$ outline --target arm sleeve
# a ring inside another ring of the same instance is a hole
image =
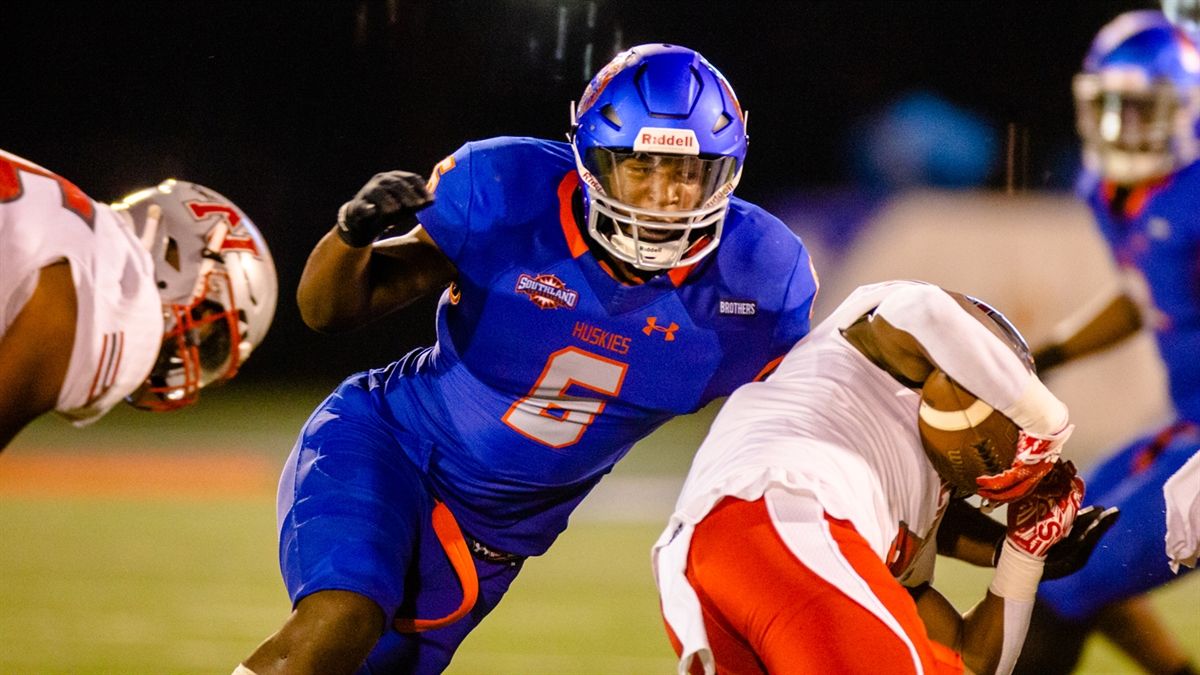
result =
[[[819,281],[808,251],[802,244],[798,248],[797,258],[791,273],[780,314],[780,318],[771,347],[771,352],[774,357],[786,352],[810,331],[811,318],[816,295],[819,289]]]
[[[1013,670],[1029,629],[1037,587],[1043,571],[1044,562],[1016,549],[1011,543],[1006,542],[988,591],[1003,600],[1003,641],[996,671],[997,675],[1006,675]]]
[[[1050,435],[1061,430],[1068,421],[1067,408],[1038,379],[1015,353],[986,327],[961,308],[955,299],[938,287],[930,285],[913,285],[901,288],[884,299],[875,310],[875,314],[916,339],[934,364],[967,390],[1014,421],[1021,428],[1033,433]]]
[[[430,179],[431,190],[435,199],[433,204],[419,213],[419,220],[441,251],[453,262],[458,263],[470,233],[474,192],[471,167],[472,144],[467,143],[435,167]]]
[[[999,662],[995,671],[997,675],[1007,675],[1012,672],[1023,647],[1030,623],[1034,602],[1030,600],[1015,600],[1004,597],[1004,635]]]

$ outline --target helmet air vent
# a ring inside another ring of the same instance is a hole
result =
[[[732,118],[726,113],[722,112],[718,117],[714,124],[711,132],[715,134],[728,126],[732,122]]]
[[[606,104],[601,108],[600,112],[603,117],[618,130],[624,125],[615,107],[610,104]]]
[[[178,244],[175,238],[168,236],[164,257],[165,261],[178,272],[181,268],[180,256]]]

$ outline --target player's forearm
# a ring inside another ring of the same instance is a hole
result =
[[[962,656],[964,664],[974,673],[995,673],[1000,662],[1005,640],[1004,631],[1006,627],[1004,614],[1007,604],[1004,599],[990,593],[964,616],[959,614],[950,602],[935,589],[925,586],[914,590],[914,601],[929,638],[956,651]]]
[[[0,337],[0,449],[5,448],[18,432],[37,417],[55,408],[69,369],[76,332],[77,298],[70,266],[65,261],[42,267],[34,291],[6,331]]]
[[[1121,293],[1107,302],[1097,311],[1093,308],[1085,311],[1083,318],[1068,319],[1056,331],[1056,336],[1036,351],[1035,357],[1039,370],[1043,372],[1063,363],[1109,348],[1137,333],[1142,325],[1140,309],[1131,297]]]
[[[297,291],[297,301],[303,321],[310,327],[321,332],[336,332],[360,325],[369,319],[371,291],[368,275],[371,253],[371,247],[355,248],[347,245],[331,230],[318,243],[307,260]]]
[[[984,599],[964,616],[962,654],[964,662],[975,673],[1010,673],[1015,666],[1028,629],[1037,587],[1043,573],[1044,561],[1019,549],[1010,542],[1005,545],[992,580]]]
[[[1008,629],[1005,614],[1013,604],[989,591],[982,600],[964,615],[962,627],[962,641],[959,649],[964,663],[971,671],[982,675],[1000,672],[1010,672],[1013,664],[1006,664],[1003,671],[999,670],[1006,640],[1012,642],[1015,635],[1005,635]],[[1028,623],[1027,616],[1019,629],[1020,635],[1016,645],[1018,650],[1023,641]],[[1016,608],[1012,611],[1021,612],[1021,608]]]
[[[875,311],[875,315],[914,339],[929,360],[956,382],[989,405],[1005,414],[1024,430],[1039,434],[1054,434],[1065,426],[1068,418],[1066,406],[1049,392],[1011,347],[1005,343],[971,315],[948,293],[934,286],[913,286],[894,293],[883,300]]]
[[[445,288],[457,276],[456,268],[419,225],[406,235],[384,239],[360,248],[347,246],[334,232],[329,233],[318,243],[308,261],[299,286],[297,296],[303,319],[310,327],[323,332],[338,332],[354,328],[392,313],[420,298]]]
[[[0,380],[0,450],[4,449],[21,430],[39,416],[54,409],[69,361],[70,347],[68,341],[65,355],[50,353],[40,353],[36,347],[22,348],[13,332],[0,338],[0,373],[5,374]]]
[[[918,587],[909,589],[927,634],[930,639],[957,651],[961,649],[963,625],[963,618],[958,611],[941,593],[926,583]]]
[[[998,542],[1004,538],[1006,528],[1003,524],[978,510],[963,500],[952,500],[939,526],[937,534],[938,553],[964,561],[977,566],[989,567],[994,566]]]

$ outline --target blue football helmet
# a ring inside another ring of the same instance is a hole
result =
[[[731,195],[740,178],[747,146],[746,117],[726,79],[698,53],[690,49],[664,44],[639,45],[619,54],[595,76],[572,111],[571,141],[578,171],[584,184],[588,231],[610,256],[643,270],[656,271],[695,264],[718,246]]]
[[[1200,54],[1191,40],[1159,11],[1143,10],[1122,14],[1100,30],[1083,62],[1083,70],[1073,81],[1078,133],[1083,141],[1085,166],[1117,184],[1133,184],[1166,176],[1190,164],[1200,156],[1200,128]]]

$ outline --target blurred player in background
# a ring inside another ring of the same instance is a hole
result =
[[[1195,41],[1197,35],[1200,35],[1200,0],[1162,0],[1161,4],[1164,15],[1174,24],[1184,30]]]
[[[1040,372],[1107,347],[1138,332],[1144,324],[1153,330],[1167,371],[1176,417],[1169,425],[1120,449],[1089,474],[1090,498],[1120,507],[1124,516],[1102,542],[1088,565],[1078,575],[1041,585],[1034,623],[1018,670],[1031,674],[1066,673],[1075,667],[1084,639],[1094,629],[1099,630],[1152,673],[1195,673],[1195,667],[1158,618],[1143,593],[1176,578],[1164,548],[1167,509],[1185,510],[1196,494],[1164,498],[1164,483],[1200,448],[1200,233],[1200,51],[1158,11],[1136,11],[1121,15],[1098,32],[1074,86],[1086,168],[1079,187],[1122,271],[1122,285],[1059,329],[1059,337],[1035,352]],[[1177,527],[1166,547],[1186,552],[1185,533]],[[1193,551],[1196,545],[1194,528],[1189,535]]]
[[[1058,460],[1070,430],[1067,408],[1036,378],[1025,342],[1002,315],[973,299],[918,282],[895,281],[860,287],[785,357],[770,378],[741,387],[724,405],[695,459],[673,516],[654,549],[655,568],[665,619],[685,673],[934,673],[1009,672],[1016,660],[1048,551],[1070,531],[1084,490],[1071,465]],[[963,618],[931,585],[935,552],[986,565],[992,562],[993,542],[980,546],[978,537],[945,537],[938,531],[944,515],[976,510],[962,500],[976,492],[994,504],[1009,503],[1007,530],[992,582],[984,599]],[[924,444],[917,420],[955,415],[949,428],[964,429],[961,414],[926,409],[920,389],[936,368],[985,403],[977,414],[980,423],[997,410],[1016,426],[1006,448],[994,441],[972,444],[986,470],[970,473],[959,452]],[[1084,545],[1067,565],[1076,568],[1091,549]]]
[[[111,205],[95,202],[69,181],[21,157],[0,151],[0,374],[0,448],[4,448],[24,426],[52,409],[80,427],[95,421],[122,399],[142,409],[167,410],[194,403],[201,388],[231,379],[268,330],[275,309],[277,282],[272,258],[257,228],[237,207],[216,192],[195,184],[170,180]]]
[[[730,196],[741,176],[747,144],[744,114],[724,77],[695,51],[671,45],[644,45],[621,53],[591,81],[574,112],[569,144],[521,137],[471,142],[437,165],[429,181],[402,171],[377,175],[340,211],[336,227],[319,242],[308,261],[297,296],[306,323],[322,331],[342,331],[389,314],[425,294],[441,292],[436,345],[414,351],[393,365],[351,376],[311,415],[283,472],[279,496],[280,564],[295,610],[283,626],[235,672],[346,673],[361,667],[375,673],[435,673],[444,670],[461,641],[500,600],[528,556],[543,554],[566,526],[569,514],[633,444],[675,415],[692,412],[757,376],[807,332],[816,282],[804,245],[782,222],[753,205]],[[420,225],[403,237],[372,243],[385,230],[419,213]]]

